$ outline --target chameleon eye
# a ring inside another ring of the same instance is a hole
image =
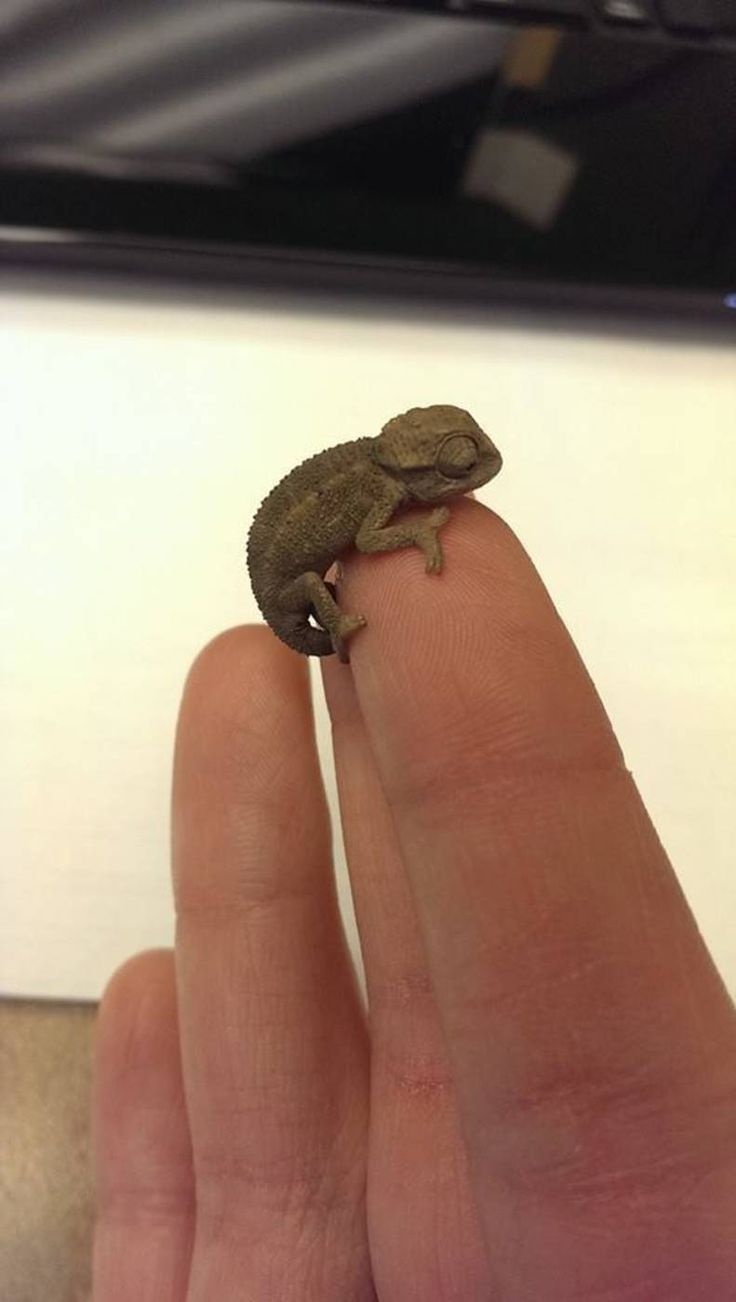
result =
[[[469,473],[477,463],[478,457],[476,445],[473,439],[466,435],[453,435],[446,439],[441,446],[437,455],[436,468],[443,476],[453,479],[460,479]]]

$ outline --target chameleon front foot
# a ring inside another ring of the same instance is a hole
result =
[[[445,507],[439,507],[432,511],[421,523],[416,536],[416,542],[423,552],[425,559],[425,569],[428,574],[439,574],[443,564],[443,552],[438,533],[439,529],[449,520],[449,510]]]

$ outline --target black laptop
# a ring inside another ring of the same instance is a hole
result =
[[[700,311],[736,322],[736,0],[460,0],[397,4],[384,0],[156,0],[8,0],[0,9],[0,256],[5,263],[101,268],[241,283],[298,283],[489,301],[512,297]]]

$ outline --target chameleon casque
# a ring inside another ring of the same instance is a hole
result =
[[[468,412],[449,404],[412,409],[388,422],[377,437],[363,437],[319,452],[288,473],[261,503],[248,536],[247,563],[254,594],[266,622],[285,643],[301,654],[323,656],[336,653],[343,662],[348,660],[347,642],[366,622],[362,615],[342,613],[337,603],[335,586],[323,578],[335,561],[351,544],[364,553],[383,552],[414,545],[422,549],[428,574],[440,573],[443,557],[438,532],[450,515],[443,504],[420,516],[388,523],[398,507],[413,503],[440,503],[478,488],[498,473],[503,462],[500,453]]]

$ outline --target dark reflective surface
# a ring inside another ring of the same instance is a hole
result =
[[[198,246],[222,251],[331,256],[347,267],[360,263],[423,266],[516,280],[708,292],[721,304],[736,288],[736,50],[577,29],[544,30],[460,17],[266,0],[182,0],[178,3],[94,5],[58,0],[12,0],[0,13],[0,221],[7,247],[29,245],[45,230],[75,241],[103,237],[117,245]]]

